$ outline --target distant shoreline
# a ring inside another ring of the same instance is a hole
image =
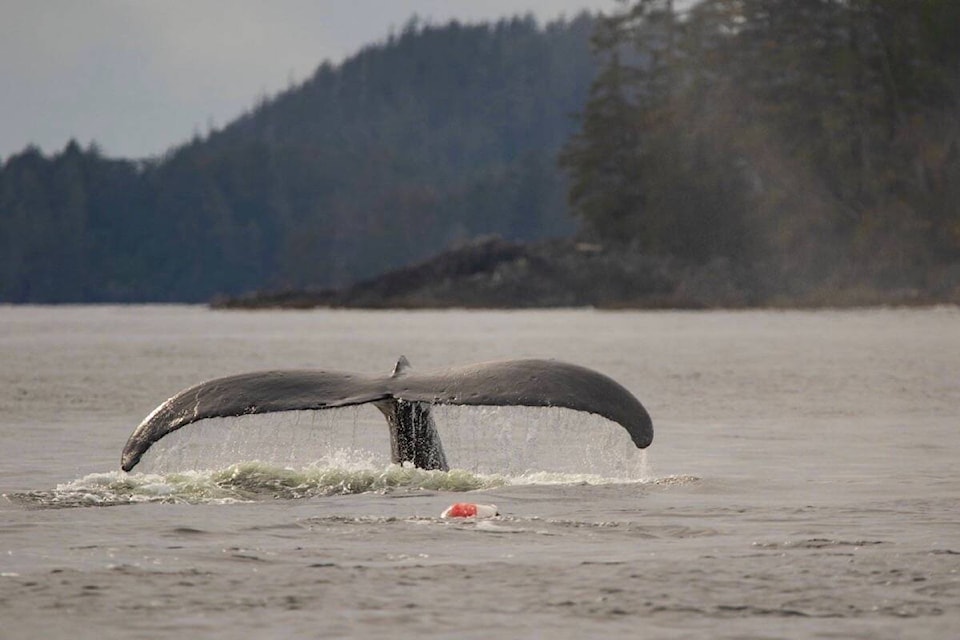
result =
[[[960,304],[960,266],[938,273],[933,286],[882,285],[860,281],[838,282],[785,291],[764,281],[763,268],[746,269],[721,258],[704,265],[688,265],[669,258],[644,256],[628,250],[568,239],[522,244],[495,238],[484,238],[422,261],[343,288],[259,291],[237,296],[220,296],[209,303],[212,308],[240,310],[338,308],[375,309],[532,309],[588,307],[613,310],[753,309],[758,308],[790,309],[851,308],[884,306],[915,307]]]

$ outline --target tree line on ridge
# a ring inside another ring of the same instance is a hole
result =
[[[50,158],[30,147],[0,165],[0,302],[196,301],[258,289],[345,285],[487,234],[525,242],[574,235],[623,252],[666,257],[690,265],[729,264],[765,297],[864,284],[886,288],[960,286],[960,5],[951,0],[706,0],[680,8],[671,0],[637,0],[601,17],[586,14],[540,27],[529,16],[482,25],[414,23],[338,65],[323,63],[309,80],[261,103],[224,129],[199,136],[161,157],[142,161],[112,159],[72,141]]]

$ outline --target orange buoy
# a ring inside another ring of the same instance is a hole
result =
[[[490,504],[460,503],[455,503],[442,512],[441,518],[487,518],[497,516],[498,513],[496,505]]]

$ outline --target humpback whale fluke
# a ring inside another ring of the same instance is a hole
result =
[[[447,461],[429,408],[433,404],[558,407],[598,414],[623,426],[639,449],[649,446],[653,437],[652,421],[646,410],[632,394],[613,379],[585,367],[557,361],[532,359],[488,362],[424,373],[413,372],[407,359],[401,355],[389,377],[317,370],[283,370],[240,374],[207,381],[184,390],[157,407],[132,433],[122,451],[121,468],[129,472],[154,443],[177,429],[202,419],[284,411],[329,409],[371,403],[385,415],[391,434],[392,462],[411,462],[419,468],[447,470]]]

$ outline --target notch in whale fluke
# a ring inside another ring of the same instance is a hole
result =
[[[315,410],[373,403],[385,414],[391,435],[392,460],[397,463],[410,462],[424,469],[447,469],[446,459],[429,410],[432,404],[560,407],[597,414],[624,426],[637,448],[650,446],[653,436],[652,420],[644,407],[628,390],[609,377],[585,367],[558,361],[532,359],[488,362],[430,372],[416,373],[402,355],[388,377],[319,370],[285,370],[248,373],[210,380],[184,390],[157,407],[131,434],[122,452],[121,469],[129,472],[154,443],[174,431],[202,419],[284,411]]]

